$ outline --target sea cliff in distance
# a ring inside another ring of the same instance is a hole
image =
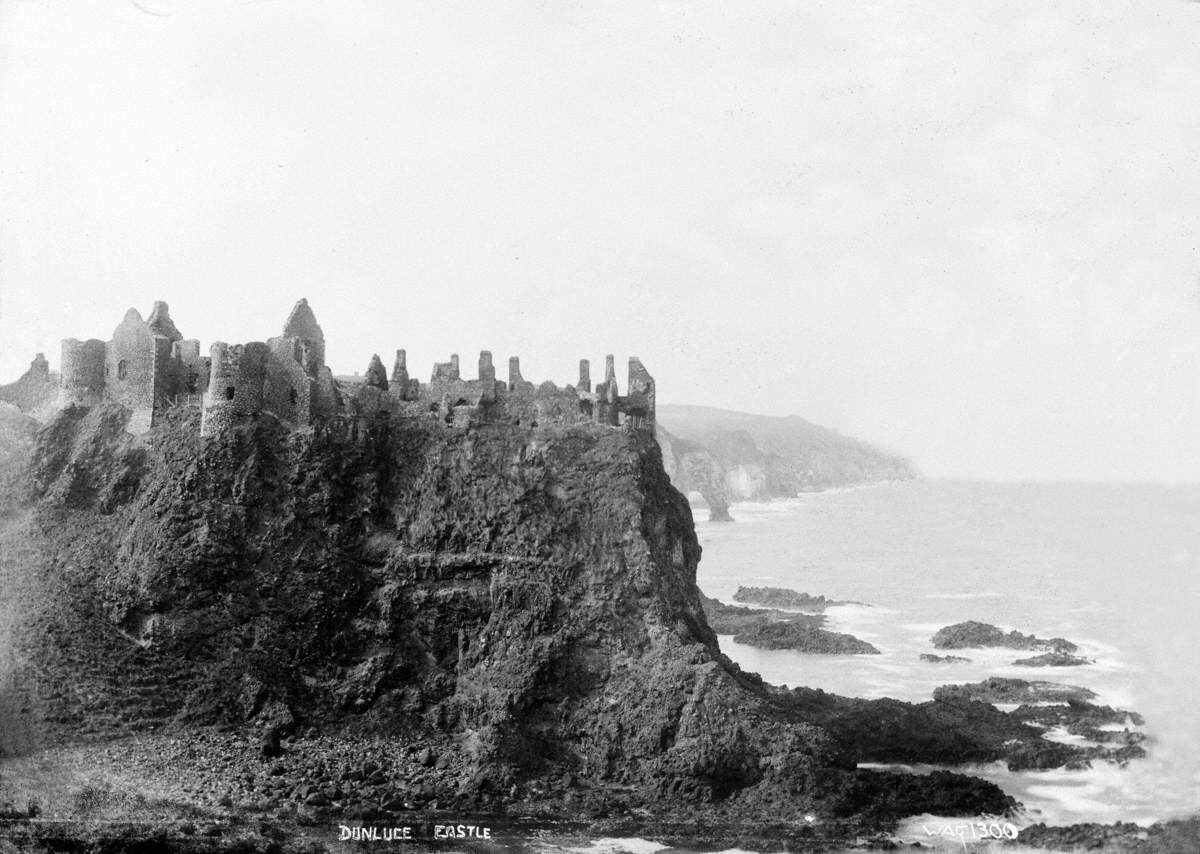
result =
[[[728,520],[730,503],[792,497],[800,493],[918,477],[916,469],[905,459],[796,416],[764,416],[704,406],[659,404],[656,436],[663,451],[664,464],[673,484],[693,501],[700,496],[714,520]]]

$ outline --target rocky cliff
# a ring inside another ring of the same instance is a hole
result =
[[[39,434],[29,467],[30,510],[7,518],[0,544],[0,582],[12,607],[0,699],[9,754],[28,748],[211,725],[348,738],[369,734],[397,744],[436,744],[448,757],[426,784],[442,791],[442,802],[497,809],[567,775],[590,793],[620,791],[625,803],[643,810],[684,804],[748,821],[802,816],[894,818],[902,813],[1000,811],[1010,803],[996,787],[953,774],[932,779],[856,769],[856,762],[880,758],[920,761],[926,742],[942,762],[949,743],[971,759],[1002,758],[1014,743],[1037,749],[1037,731],[979,703],[936,703],[904,713],[922,720],[922,740],[900,747],[854,734],[876,706],[804,700],[746,675],[720,653],[694,581],[700,553],[686,499],[668,482],[658,444],[643,433],[588,424],[544,429],[483,421],[457,428],[436,419],[331,421],[308,430],[288,430],[266,417],[210,438],[197,435],[194,411],[177,410],[142,438],[125,433],[126,409],[107,404],[66,410]],[[356,797],[378,809],[390,803],[383,778]]]
[[[791,497],[803,492],[916,477],[916,472],[906,460],[797,417],[774,417],[753,415],[708,407],[660,404],[658,408],[658,438],[671,481],[685,494],[698,495],[708,507],[714,520],[728,520],[728,507],[732,502]]]

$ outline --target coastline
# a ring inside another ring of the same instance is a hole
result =
[[[1200,792],[1200,781],[1186,782],[1187,772],[1169,759],[1188,723],[1163,719],[1179,713],[1184,702],[1165,690],[1171,684],[1145,671],[1142,649],[1129,647],[1138,635],[1127,630],[1104,632],[1087,629],[1098,616],[1122,627],[1120,610],[1083,583],[1074,588],[1073,601],[1058,592],[1073,589],[1060,578],[1043,591],[1038,583],[989,589],[919,590],[921,619],[912,619],[911,604],[872,595],[870,580],[885,570],[884,549],[855,545],[862,587],[849,584],[850,570],[826,566],[834,547],[793,550],[774,544],[759,562],[744,559],[750,550],[728,546],[730,541],[748,540],[725,527],[698,520],[696,527],[705,551],[697,576],[702,591],[727,603],[736,584],[785,586],[815,595],[859,599],[876,606],[871,609],[833,608],[825,611],[831,630],[853,634],[880,647],[884,655],[831,661],[825,656],[800,657],[783,651],[773,653],[732,645],[722,636],[722,649],[749,670],[759,670],[770,682],[818,686],[833,692],[866,697],[893,696],[910,701],[928,699],[933,684],[975,682],[985,669],[1012,678],[1041,679],[1103,688],[1100,703],[1144,713],[1149,756],[1122,768],[1099,766],[1087,771],[1010,772],[995,766],[947,766],[994,781],[1029,807],[1027,823],[1045,821],[1066,826],[1088,822],[1132,822],[1141,827],[1195,816],[1197,800],[1188,801],[1188,792]],[[910,499],[943,488],[958,496],[982,490],[979,501],[990,504],[990,512],[1023,511],[1018,502],[1031,496],[1038,507],[1050,507],[1058,497],[1080,497],[1093,522],[1125,511],[1120,502],[1154,495],[1181,508],[1191,507],[1200,489],[1192,484],[1156,484],[1006,483],[927,478],[815,493],[769,503],[745,502],[731,506],[731,514],[758,534],[768,527],[785,523],[815,504],[805,534],[823,535],[834,504],[846,510],[839,496],[877,494],[881,506],[911,487]],[[926,664],[922,670],[907,656],[934,649],[922,645],[936,629],[963,619],[986,619],[997,607],[1003,614],[991,621],[1023,631],[1070,636],[1095,663],[1084,667],[1013,669],[1008,651],[967,650],[973,664]],[[846,671],[869,670],[876,679],[858,692],[847,686]],[[898,572],[929,573],[921,559],[902,552]],[[1036,607],[1057,593],[1066,600],[1057,615]],[[989,567],[994,555],[983,561],[968,547],[959,561]],[[1081,524],[1063,537],[1076,547],[1088,525]],[[1058,547],[1069,568],[1084,560]],[[1167,780],[1180,780],[1175,792],[1158,793]],[[769,559],[782,559],[792,574],[771,567]],[[1001,539],[998,534],[983,538],[989,548]],[[861,513],[850,524],[865,529]],[[1105,799],[1133,795],[1127,801]],[[893,624],[881,634],[879,624]],[[1164,723],[1175,727],[1164,734]]]
[[[262,819],[267,825],[289,827],[311,827],[306,822],[328,822],[333,815],[358,815],[366,821],[392,820],[398,816],[423,821],[451,820],[454,816],[473,816],[477,814],[519,816],[524,820],[562,821],[564,817],[585,822],[589,833],[604,833],[611,836],[618,836],[643,834],[649,837],[679,841],[708,839],[710,843],[714,840],[727,840],[731,843],[750,843],[772,838],[782,839],[806,829],[806,825],[786,824],[777,827],[753,829],[747,826],[756,822],[761,825],[768,810],[774,808],[772,803],[734,798],[727,802],[719,796],[708,801],[703,796],[693,799],[674,797],[660,798],[661,792],[655,794],[653,777],[648,787],[644,782],[641,789],[631,790],[624,779],[594,775],[587,785],[581,786],[574,772],[564,773],[562,767],[542,776],[525,774],[503,780],[498,790],[494,789],[491,780],[496,767],[490,764],[473,771],[471,765],[473,760],[470,750],[463,750],[464,744],[453,739],[447,740],[447,731],[442,729],[442,735],[436,735],[436,730],[428,730],[429,735],[406,739],[403,757],[398,755],[391,762],[401,776],[375,782],[377,771],[369,771],[365,766],[355,767],[344,760],[341,754],[328,752],[328,745],[321,747],[320,730],[314,735],[310,728],[306,731],[301,728],[287,736],[283,746],[285,755],[301,758],[307,754],[325,756],[312,767],[301,768],[287,765],[289,760],[278,760],[268,765],[266,753],[260,758],[255,751],[267,749],[268,742],[254,740],[266,737],[266,733],[259,733],[256,727],[234,727],[229,731],[194,728],[181,731],[179,735],[185,749],[195,748],[201,741],[207,741],[208,749],[200,752],[207,755],[186,757],[173,754],[178,748],[170,732],[145,738],[143,742],[159,754],[174,758],[169,767],[152,774],[153,768],[127,761],[129,757],[122,758],[122,751],[128,751],[131,742],[109,742],[113,752],[107,758],[117,768],[127,765],[139,771],[138,777],[161,784],[165,773],[181,774],[188,769],[204,768],[203,763],[214,759],[219,760],[213,787],[209,787],[199,796],[194,795],[183,798],[182,803],[198,810],[205,816],[222,815],[221,810],[234,809],[234,817],[241,816],[240,820],[257,814],[266,803],[266,817]],[[847,755],[835,753],[833,742],[825,742],[830,750],[826,767],[836,774],[842,775],[843,783],[859,787],[860,795],[854,795],[855,789],[851,789],[842,809],[850,811],[850,817],[844,820],[835,818],[836,810],[826,814],[812,831],[821,833],[823,839],[830,840],[835,836],[842,841],[854,841],[863,835],[877,841],[880,833],[899,816],[912,814],[910,803],[972,804],[974,808],[986,802],[993,803],[998,812],[1008,808],[994,796],[1000,792],[981,779],[975,780],[966,777],[940,778],[941,771],[915,777],[903,775],[871,777],[887,773],[866,763],[860,768],[837,765]],[[676,502],[676,516],[671,517],[663,535],[663,529],[655,525],[644,526],[637,529],[648,533],[645,542],[660,556],[642,583],[659,584],[657,595],[677,609],[672,613],[681,614],[694,606],[687,602],[674,601],[669,597],[681,595],[679,591],[687,588],[689,565],[693,574],[696,568],[695,557],[700,556],[693,539],[688,543],[690,523],[679,504],[679,495],[668,490],[659,470],[655,468],[653,448],[637,441],[635,437],[597,432],[593,435],[575,432],[560,438],[574,442],[586,438],[590,441],[613,443],[615,447],[595,456],[596,461],[616,458],[630,464],[625,482],[608,484],[608,488],[612,490],[612,502],[597,507],[597,511],[604,513],[609,506],[621,507],[636,513],[641,505],[629,502],[628,498],[645,494],[643,490],[648,482],[655,497],[661,497],[662,501],[648,502],[646,506],[661,507],[672,501]],[[758,684],[749,674],[740,672],[735,668],[724,669],[721,665],[721,656],[715,652],[715,644],[694,645],[690,661],[678,656],[676,642],[671,642],[662,647],[662,663],[668,666],[666,683],[652,670],[646,669],[636,672],[635,679],[649,680],[627,685],[630,691],[629,697],[632,702],[642,702],[635,697],[645,695],[645,686],[659,683],[676,684],[674,677],[677,667],[703,665],[709,675],[726,681],[713,692],[714,702],[726,704],[756,697],[763,701],[768,700],[775,705],[771,714],[780,714],[788,718],[823,727],[827,725],[820,717],[808,717],[809,712],[821,713],[820,709],[804,708],[811,695],[803,694],[788,698]],[[897,624],[897,615],[903,612],[895,607],[897,603],[882,596],[883,588],[870,590],[876,595],[863,595],[864,580],[871,577],[869,573],[845,572],[837,568],[842,584],[857,585],[857,590],[849,593],[844,589],[837,589],[827,580],[813,579],[813,585],[803,585],[813,593],[829,594],[833,598],[866,601],[872,606],[867,608],[855,605],[836,606],[832,609],[837,617],[838,608],[844,609],[839,613],[871,614],[880,624],[881,631]],[[433,565],[423,556],[432,553],[424,548],[398,549],[393,554],[395,561],[385,566],[381,563],[378,567],[379,575],[363,575],[361,581],[366,582],[373,578],[388,577],[404,579],[418,596],[424,592],[422,586],[431,583],[442,585],[442,564]],[[783,506],[776,504],[754,515],[760,519],[780,522],[796,515],[794,511],[814,502],[829,501],[855,502],[865,496],[882,493],[878,490],[872,492],[856,488],[842,492],[808,494],[794,499]],[[283,452],[289,456],[281,457],[276,465],[284,465],[288,469],[303,470],[308,460],[319,460],[325,465],[342,464],[343,457],[329,453],[338,450],[339,446],[322,444],[308,445],[310,439],[305,438],[299,443]],[[165,539],[157,534],[162,514],[154,512],[155,507],[130,507],[131,518],[136,518],[138,524],[148,527],[127,536],[138,538],[130,541],[135,545],[154,548]],[[437,453],[432,459],[447,459],[443,446],[463,441],[465,434],[438,426],[435,431],[432,424],[427,428],[413,425],[410,439],[429,442]],[[361,757],[369,757],[379,751],[367,741],[358,740],[351,732],[339,733],[334,729],[332,739],[337,743],[336,750],[343,753],[347,751],[361,761]],[[445,562],[444,570],[452,574],[446,577],[452,583],[451,591],[457,591],[466,576],[454,575],[465,571],[472,574],[480,571],[473,561],[480,559],[465,551],[460,560]],[[168,445],[162,449],[171,455],[159,468],[153,468],[145,475],[163,483],[177,482],[172,466],[187,464],[188,455],[175,455],[175,449]],[[579,480],[580,490],[567,493],[588,497],[584,500],[593,501],[595,494],[592,488],[582,489],[583,485],[593,483],[595,471],[591,467],[562,465],[557,470],[559,478],[568,473]],[[721,527],[717,540],[740,540],[744,542],[762,542],[763,526],[752,525]],[[187,579],[176,561],[162,562],[158,552],[152,552],[158,582],[174,585]],[[328,561],[324,558],[308,557],[303,565],[313,569],[312,581],[305,577],[296,592],[301,593],[308,592],[313,582],[328,583]],[[606,591],[612,582],[622,583],[629,578],[628,572],[601,562],[594,562],[595,571],[603,573],[617,572],[611,579],[607,575],[596,577],[593,581]],[[269,429],[259,426],[244,437],[250,441],[237,452],[248,454],[260,447],[279,447],[271,441],[273,433],[265,432],[259,437],[257,433]],[[507,619],[481,621],[480,625],[495,627],[501,632],[514,618],[525,619],[529,607],[525,601],[513,601],[514,610]],[[497,479],[503,477],[509,463],[505,445],[497,443],[493,449],[495,459],[490,463]],[[441,481],[426,480],[427,475],[413,470],[412,489],[437,494]],[[72,570],[64,579],[82,585],[80,590],[85,591],[97,582],[99,576],[87,571],[81,573]],[[65,549],[65,554],[77,554],[90,560],[94,559],[90,555],[71,551],[78,543],[57,536],[51,529],[44,529],[42,534],[48,534],[57,548]],[[86,517],[68,514],[77,513],[75,508],[51,510],[47,507],[47,515],[42,520],[57,526],[60,520],[72,518],[82,520]],[[536,578],[546,578],[540,565],[530,561],[508,560],[503,564],[518,571],[537,573]],[[85,784],[84,792],[89,792],[89,804],[94,807],[94,801],[103,806],[113,789]],[[791,769],[794,755],[785,751],[777,754],[759,754],[770,763],[781,769]],[[378,471],[377,457],[353,457],[356,468],[353,473]],[[266,493],[281,487],[276,484],[288,483],[287,479],[257,478],[252,481],[255,488]],[[182,565],[194,573],[208,566],[201,553],[185,553],[184,557],[194,563]],[[913,801],[902,801],[891,805],[882,804],[885,795],[891,796],[890,785],[906,791],[904,797],[913,797]],[[156,803],[155,794],[153,790],[139,793],[131,802],[139,809]],[[764,730],[762,737],[765,750],[776,750],[780,742],[778,731]],[[597,524],[595,529],[607,537],[621,538],[626,527]],[[95,527],[93,533],[99,535],[113,526],[113,520],[102,516],[89,517]],[[170,493],[154,491],[145,494],[159,497],[161,508],[173,507],[175,500]],[[505,667],[523,666],[524,656],[508,657],[495,661]],[[604,621],[613,620],[613,615],[609,609],[601,607],[590,610],[596,619]],[[344,475],[332,473],[316,481],[324,490],[326,484],[337,484]],[[291,568],[298,557],[288,554],[277,557],[279,568]],[[577,719],[591,726],[597,722],[593,706]],[[488,572],[494,572],[490,567],[497,561],[496,551],[479,552],[487,562]],[[220,480],[206,488],[216,496],[224,495],[227,489]],[[477,502],[464,500],[455,504],[457,513],[479,506]],[[599,720],[618,729],[623,724],[616,718],[607,718],[601,709]],[[115,803],[121,809],[130,805],[117,786]],[[759,789],[752,797],[770,796],[775,786],[768,784]],[[645,704],[647,713],[660,714],[662,706],[658,701]],[[1052,625],[1021,626],[1042,633],[1057,629]],[[486,671],[493,670],[491,663],[479,659],[488,666],[482,668],[480,674],[484,678],[496,678]],[[103,457],[86,460],[92,465],[101,466],[111,465]],[[844,673],[854,670],[845,666],[845,658],[835,662],[836,669]],[[450,482],[466,488],[475,488],[471,481],[454,479]],[[872,806],[881,805],[883,810],[870,815],[860,805]],[[669,556],[681,553],[685,556],[692,555],[691,559],[682,562],[672,561]],[[357,691],[361,682],[348,683],[343,680],[335,683],[339,688],[353,686]],[[504,650],[501,634],[494,639],[493,650]],[[472,599],[476,607],[490,601],[489,597],[480,596]],[[938,610],[934,612],[941,618],[947,600],[938,600]],[[911,633],[910,625],[921,626],[919,622],[908,624],[899,621],[899,628]],[[577,623],[569,621],[562,626],[569,631],[578,631]],[[351,676],[369,676],[370,671],[359,667]],[[899,585],[901,590],[907,589],[903,577],[893,577],[893,581]],[[394,703],[408,702],[406,694],[396,694]],[[539,631],[528,635],[534,641],[545,636],[545,632]],[[840,514],[836,513],[830,516],[831,523],[842,524]],[[795,681],[805,685],[819,684],[806,677]],[[729,738],[740,739],[739,730],[727,730]],[[793,797],[785,797],[784,802],[802,809]],[[635,619],[626,625],[631,628],[643,626],[641,620]],[[446,638],[445,648],[454,650],[454,638]],[[559,576],[565,583],[574,584],[572,576],[564,574]],[[523,718],[509,718],[515,726],[524,726]],[[968,734],[968,728],[950,729],[961,736]],[[270,502],[255,501],[255,506],[271,508]],[[264,548],[273,548],[274,537],[264,541]],[[672,538],[681,538],[682,549],[676,549]],[[704,565],[700,564],[701,590],[704,585]],[[804,567],[805,574],[816,569],[812,562]],[[533,481],[526,489],[539,490],[538,481]],[[854,691],[838,691],[837,693],[852,697],[857,695]],[[411,726],[417,727],[424,726],[414,715]],[[552,542],[573,542],[569,537],[556,538]],[[220,448],[223,453],[233,452],[235,445]],[[698,709],[695,716],[699,723],[703,717],[703,712]],[[538,516],[547,520],[558,520],[559,516]],[[885,686],[877,686],[884,696],[889,694]],[[69,759],[71,752],[69,748],[60,753]],[[866,709],[851,702],[850,707],[859,710]],[[597,741],[597,748],[608,742],[607,739]],[[431,525],[427,530],[436,531],[442,528]],[[230,702],[245,702],[241,699],[231,697]],[[63,614],[70,624],[73,619],[69,614]],[[286,797],[278,798],[282,786]],[[941,675],[943,671],[931,670],[927,672]],[[740,751],[745,745],[745,741],[738,741]],[[878,560],[881,555],[873,553],[872,560]],[[767,726],[772,725],[769,718],[763,717]],[[97,474],[107,476],[106,470],[101,469]],[[890,567],[891,563],[885,560],[880,565]],[[542,432],[539,439],[544,442],[547,436]],[[571,459],[575,459],[577,450],[573,448]],[[639,475],[649,479],[645,481],[636,480]],[[655,635],[647,638],[650,643],[655,642]],[[816,665],[811,656],[807,661],[811,665]],[[189,738],[196,738],[195,743],[187,744]],[[691,831],[683,825],[692,822]],[[611,454],[611,450],[621,450],[620,454]],[[443,713],[434,708],[439,719]],[[810,790],[802,796],[813,797]],[[223,464],[222,470],[234,468]],[[563,593],[569,593],[572,588],[564,588]],[[274,511],[268,510],[267,520],[274,518],[268,514]],[[474,451],[478,455],[481,448],[477,446]],[[274,771],[277,764],[280,768],[279,774]],[[454,597],[460,596],[459,592],[451,592]],[[277,705],[264,707],[277,710]],[[251,707],[250,714],[255,714],[257,710]],[[140,700],[133,705],[140,709]],[[802,538],[805,543],[816,541]],[[506,432],[496,438],[511,435]],[[98,535],[95,542],[104,541]],[[244,762],[252,766],[243,769]],[[76,474],[79,468],[69,469]],[[879,658],[887,660],[886,653]],[[189,437],[188,443],[197,441]],[[153,762],[156,758],[149,758],[147,762]],[[251,695],[250,701],[258,703]],[[312,709],[309,714],[314,714],[317,709]],[[565,782],[569,777],[574,783]],[[710,545],[716,542],[710,537]],[[512,570],[506,573],[510,579]],[[903,712],[910,715],[912,709]],[[332,762],[337,768],[330,767]],[[840,744],[851,744],[847,741]]]

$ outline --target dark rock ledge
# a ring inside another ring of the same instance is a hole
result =
[[[739,586],[733,597],[735,601],[774,609],[808,611],[823,611],[830,607],[852,604],[861,605],[865,603],[827,599],[823,594],[815,596],[786,588],[768,587],[749,587]]]
[[[825,617],[770,609],[759,609],[728,605],[701,594],[701,598],[707,620],[716,634],[732,634],[734,642],[766,649],[785,649],[814,654],[879,654],[879,650],[872,645],[849,634],[832,632],[823,628]]]
[[[959,649],[977,647],[998,647],[1062,654],[1077,652],[1077,645],[1063,638],[1042,639],[1013,630],[1007,633],[992,625],[976,621],[965,621],[939,629],[931,639],[934,646],[939,649]]]

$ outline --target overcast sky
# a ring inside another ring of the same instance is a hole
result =
[[[500,369],[518,353],[527,379],[573,382],[578,358],[639,355],[658,380],[660,400],[802,416],[909,454],[927,474],[977,477],[1200,480],[1200,4],[1183,0],[946,2],[610,3],[191,2],[160,0],[55,3],[0,0],[0,380],[15,379],[38,349],[57,367],[61,337],[108,337],[126,308],[165,298],[181,331],[204,342],[261,340],[277,333],[294,299],[307,296],[324,328],[334,371],[353,372],[406,346],[415,376],[457,351],[471,376],[479,349],[493,349]]]

